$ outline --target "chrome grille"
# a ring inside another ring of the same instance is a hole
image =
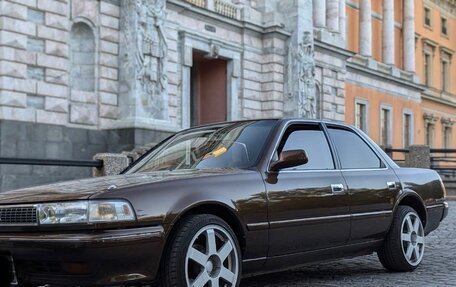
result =
[[[37,211],[36,207],[29,206],[27,207],[0,207],[0,225],[37,225]]]

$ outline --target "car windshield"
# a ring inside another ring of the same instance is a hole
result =
[[[275,120],[262,120],[260,121],[252,121],[232,123],[191,129],[187,131],[179,133],[163,143],[128,170],[127,173],[147,172],[169,170],[198,169],[223,168],[248,168],[253,166],[257,161],[268,136],[276,122]]]

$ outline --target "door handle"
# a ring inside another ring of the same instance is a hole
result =
[[[343,184],[331,184],[331,189],[333,193],[339,193],[344,192],[345,189]]]
[[[393,191],[397,189],[397,186],[395,182],[387,182],[387,186],[389,190],[393,190]]]

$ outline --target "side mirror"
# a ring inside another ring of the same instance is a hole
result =
[[[270,166],[270,170],[273,171],[278,171],[282,169],[294,167],[302,165],[308,163],[308,158],[306,152],[303,150],[290,150],[286,151],[281,152],[279,160],[272,162]]]

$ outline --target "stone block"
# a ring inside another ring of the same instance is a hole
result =
[[[49,111],[61,112],[64,113],[68,112],[68,100],[59,98],[47,97],[45,103],[45,109]]]
[[[44,52],[45,50],[45,40],[32,37],[28,37],[27,40],[27,50],[37,52]],[[36,57],[36,54],[35,55]]]
[[[116,81],[105,79],[100,79],[99,82],[99,90],[102,91],[114,93],[117,93],[119,90],[119,85],[118,81]]]
[[[69,85],[68,74],[66,71],[52,69],[50,68],[46,68],[45,77],[46,82],[55,83],[55,84],[64,85]]]
[[[119,18],[120,16],[120,7],[112,4],[107,1],[103,1],[100,1],[100,13]]]
[[[40,109],[44,109],[45,103],[45,99],[43,96],[39,96],[30,94],[27,94],[26,100],[27,102],[27,107],[31,108]]]
[[[44,79],[44,68],[42,67],[31,65],[27,65],[27,78],[39,81],[43,81]]]
[[[409,152],[407,158],[406,156],[405,166],[407,167],[420,168],[430,168],[431,164],[431,162],[430,147],[425,145],[413,145],[409,147]]]
[[[65,113],[60,113],[42,110],[37,110],[36,113],[36,121],[39,123],[51,124],[56,125],[63,125],[67,123],[67,114]]]
[[[100,75],[100,77],[113,80],[118,80],[118,69],[114,68],[105,67],[101,66],[99,71]]]
[[[36,24],[29,22],[16,19],[2,16],[1,18],[0,16],[0,30],[10,31],[14,32],[31,36],[35,36],[36,34]]]
[[[38,26],[37,27],[37,35],[39,38],[43,38],[59,42],[66,43],[68,40],[68,32],[53,28],[45,26],[40,25]]]
[[[98,9],[99,1],[85,0],[79,0],[77,1],[72,1],[72,16],[75,17],[83,17],[88,19],[94,23],[98,23],[97,18],[99,7]]]
[[[52,55],[55,56],[63,57],[67,58],[69,54],[69,47],[67,44],[63,43],[56,42],[51,40],[46,40],[45,43],[45,48],[46,54]]]
[[[35,120],[35,114],[32,109],[24,108],[18,108],[14,107],[0,106],[0,119],[18,121],[23,121],[34,122]]]
[[[27,65],[15,62],[6,61],[0,60],[0,76],[8,76],[20,78],[26,78],[27,76]]]
[[[104,163],[102,168],[93,168],[93,176],[95,177],[115,175],[119,174],[126,168],[127,168],[130,162],[128,156],[121,154],[113,154],[104,153],[100,154],[96,154],[93,159],[96,160],[100,160]]]
[[[4,30],[0,30],[0,46],[7,46],[11,47],[25,50],[27,47],[27,37],[28,36],[17,33],[9,31]]]
[[[37,85],[37,94],[42,95],[54,97],[65,98],[67,98],[68,94],[68,88],[65,86],[59,85],[43,82],[38,82]]]
[[[104,52],[100,53],[100,57],[99,59],[100,65],[111,67],[118,68],[119,64],[119,60],[117,55],[113,55],[108,53],[102,53]]]
[[[4,76],[0,76],[0,89],[4,89],[9,90],[20,92],[30,93],[35,94],[37,89],[36,85],[36,81],[16,78]]]
[[[101,15],[100,18],[101,25],[109,28],[118,30],[119,28],[119,20],[117,17],[113,17],[108,15]]]
[[[65,16],[68,16],[68,4],[64,3],[60,1],[52,0],[37,0],[37,7],[42,10],[43,10],[57,14]]]
[[[104,27],[100,27],[99,29],[99,33],[100,39],[112,42],[114,42],[118,43],[119,41],[119,31],[111,28]]]
[[[100,97],[100,100],[102,104],[104,104],[116,106],[118,105],[118,98],[117,94],[113,93],[101,92],[99,93]]]
[[[96,125],[97,123],[98,115],[97,106],[92,104],[84,104],[72,103],[70,107],[70,122],[72,123],[88,125]]]
[[[71,92],[71,101],[86,103],[96,103],[97,101],[97,94],[94,92],[81,91],[72,89]]]
[[[67,31],[68,29],[68,19],[66,16],[62,16],[51,13],[46,13],[45,20],[45,24],[50,27],[56,28],[58,29]],[[80,1],[75,1],[78,2]]]
[[[30,8],[28,8],[27,11],[27,20],[30,22],[37,24],[44,24],[45,12],[43,11],[38,10]]]
[[[52,141],[56,142],[60,142],[63,141],[64,137],[63,132],[63,127],[59,126],[57,126],[55,127],[49,128],[45,130],[46,141],[52,142]]]
[[[119,45],[118,44],[107,41],[101,40],[100,43],[100,51],[103,52],[115,55],[118,55],[119,47]]]
[[[10,0],[10,2],[12,2],[23,5],[31,7],[36,7],[37,5],[37,0]]]
[[[37,65],[45,67],[66,71],[68,67],[68,60],[64,58],[43,54],[38,54],[37,57]]]
[[[117,119],[118,117],[119,112],[117,106],[105,105],[101,105],[100,108],[100,117],[106,118]]]
[[[23,20],[27,20],[27,7],[16,3],[5,1],[0,1],[0,16],[4,15],[10,17]]]
[[[13,91],[0,90],[0,105],[4,106],[21,107],[25,108],[26,106],[27,97],[26,93],[13,92]]]

